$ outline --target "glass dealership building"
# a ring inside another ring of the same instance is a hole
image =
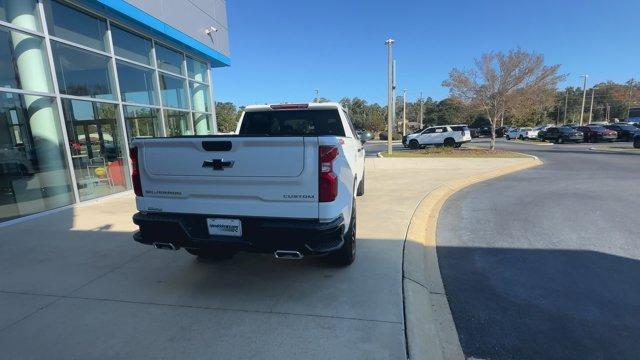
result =
[[[211,134],[216,130],[213,93],[212,67],[229,66],[225,0],[0,0],[0,222],[17,218],[124,191],[130,189],[128,149],[132,138],[140,136],[174,136]]]

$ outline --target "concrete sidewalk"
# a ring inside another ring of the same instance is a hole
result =
[[[524,159],[367,159],[366,195],[358,199],[358,259],[350,268],[333,268],[313,259],[301,261],[277,261],[267,255],[240,254],[231,261],[220,263],[202,262],[183,251],[166,252],[139,245],[132,240],[134,203],[129,195],[69,209],[22,223],[0,228],[0,348],[4,359],[43,359],[70,358],[93,359],[115,358],[192,359],[208,358],[261,359],[406,359],[402,290],[402,268],[403,244],[413,211],[426,194],[446,181],[470,176],[512,165]]]

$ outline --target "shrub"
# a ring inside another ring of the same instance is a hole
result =
[[[400,133],[396,133],[392,134],[392,140],[402,140],[402,134]],[[378,134],[380,140],[387,140],[388,138],[387,134],[386,132],[382,132]]]

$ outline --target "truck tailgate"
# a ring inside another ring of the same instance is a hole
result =
[[[134,145],[138,147],[142,187],[144,196],[137,198],[139,210],[175,213],[188,213],[232,216],[291,217],[292,212],[299,218],[318,218],[318,137],[251,137],[231,136],[227,137],[190,137],[135,140]]]

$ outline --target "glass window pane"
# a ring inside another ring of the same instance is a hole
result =
[[[65,142],[62,135],[56,104],[53,98],[34,96],[24,96],[10,93],[0,92],[0,222],[19,217],[71,204],[74,201],[70,177],[64,152]]]
[[[207,70],[207,65],[204,63],[191,58],[187,56],[187,66],[188,76],[192,79],[202,82],[208,83]]]
[[[171,110],[164,110],[165,124],[166,128],[167,136],[178,136],[191,135],[190,122],[190,113],[181,111]]]
[[[125,106],[124,111],[125,121],[127,126],[127,130],[129,141],[136,137],[161,137],[161,127],[159,123],[160,120],[156,109],[144,107],[132,106]]]
[[[154,76],[155,78],[154,70],[147,69],[142,67],[131,65],[118,61],[117,64],[117,69],[122,102],[128,102],[155,105]]]
[[[63,94],[81,96],[87,96],[96,98],[114,100],[111,82],[111,70],[108,57],[97,54],[53,41],[52,47],[57,79],[60,91]]]
[[[28,34],[1,28],[0,29],[0,86],[4,87],[28,90],[42,92],[53,92],[49,70],[49,64],[46,57],[46,52],[43,39]]]
[[[194,127],[196,135],[207,135],[212,134],[210,125],[211,121],[211,115],[207,114],[199,113],[194,113]]]
[[[148,65],[151,65],[150,57],[152,46],[151,41],[142,37],[136,35],[112,24],[111,29],[115,55]]]
[[[105,38],[107,26],[105,20],[95,17],[70,6],[64,5],[55,0],[45,1],[45,12],[50,35],[57,37],[102,51],[106,51],[106,43]]]
[[[192,109],[199,112],[210,112],[209,91],[209,86],[191,81],[190,82],[190,91],[192,104]]]
[[[85,200],[120,192],[130,188],[128,176],[128,163],[123,155],[125,150],[125,146],[117,119],[117,105],[85,101],[63,99],[63,106],[68,137],[79,192],[81,200]]]
[[[36,31],[41,31],[41,22],[39,18],[35,0],[0,0],[0,20],[5,21],[14,25]]]
[[[161,45],[156,44],[156,56],[158,68],[170,72],[177,74],[183,75],[183,69],[182,65],[183,59],[183,55],[180,53],[173,50],[167,48]]]
[[[183,79],[163,74],[160,74],[160,85],[162,104],[167,107],[180,108],[188,108],[188,104],[185,87],[185,82]]]

